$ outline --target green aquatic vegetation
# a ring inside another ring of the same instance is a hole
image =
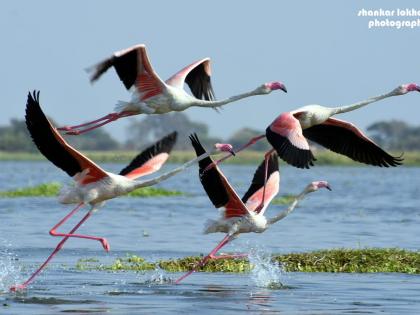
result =
[[[296,197],[295,195],[283,195],[285,196],[278,197],[273,199],[271,202],[272,205],[287,205],[293,202]]]
[[[30,187],[19,188],[15,190],[4,191],[0,191],[0,197],[6,198],[27,197],[33,197],[37,196],[48,197],[56,196],[62,186],[58,183],[52,182],[54,183],[48,183]]]
[[[272,261],[281,264],[286,272],[331,272],[360,273],[387,272],[393,272],[415,274],[420,274],[420,252],[410,251],[394,248],[368,248],[364,249],[337,249],[316,251],[304,253],[293,253],[289,254],[273,255]],[[147,262],[144,258],[133,255],[128,255],[123,258],[118,258],[109,266],[86,264],[81,264],[80,269],[92,269],[114,271],[121,271],[125,270],[136,271],[145,271],[157,269],[159,268],[169,272],[185,272],[192,269],[203,257],[201,256],[190,256],[178,259],[160,260],[153,262]],[[249,272],[253,267],[247,259],[227,259],[211,260],[204,266],[197,269],[198,271],[209,272],[225,272],[240,273]]]
[[[209,272],[228,272],[239,273],[248,272],[252,269],[247,259],[241,259],[225,259],[209,260],[207,264],[197,269],[198,271]],[[161,260],[156,263],[158,267],[165,270],[169,272],[184,272],[192,269],[203,257],[195,256],[190,256],[181,259],[171,260]]]
[[[127,196],[132,197],[145,197],[166,196],[179,196],[184,195],[184,193],[179,191],[173,190],[169,190],[161,188],[153,187],[143,187],[145,188],[138,189],[127,194]]]
[[[6,198],[29,197],[53,197],[57,195],[61,189],[61,185],[58,183],[52,182],[54,183],[49,183],[41,184],[36,186],[21,188],[13,190],[5,191],[0,191],[0,198]],[[132,197],[149,197],[172,196],[176,196],[185,195],[179,191],[169,190],[161,188],[153,187],[144,187],[127,194],[127,196]]]
[[[420,252],[416,252],[393,248],[385,249],[374,248],[370,249],[345,249],[325,250],[306,253],[296,253],[274,257],[276,261],[283,264],[287,271],[316,272],[345,272],[349,273],[388,272],[394,272],[416,274],[420,274]]]

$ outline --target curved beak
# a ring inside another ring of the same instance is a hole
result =
[[[416,85],[416,89],[419,93],[420,91],[420,86],[418,85]]]
[[[324,187],[330,191],[332,191],[332,189],[330,185],[326,185],[328,186]]]
[[[229,150],[229,151],[232,156],[236,156],[236,155],[233,149]]]
[[[287,93],[287,89],[284,84],[283,86],[282,84],[281,90],[282,90],[286,93]]]

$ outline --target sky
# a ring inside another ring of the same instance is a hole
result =
[[[166,1],[79,1],[29,1],[15,0],[1,2],[0,18],[1,58],[1,106],[0,125],[5,125],[13,118],[23,118],[28,90],[39,89],[41,102],[45,112],[56,121],[64,125],[74,124],[100,117],[112,111],[117,101],[131,99],[113,70],[109,71],[94,85],[90,85],[85,68],[102,60],[118,50],[140,43],[146,44],[153,67],[163,80],[187,65],[206,56],[212,59],[212,83],[217,99],[252,90],[265,82],[276,80],[285,83],[288,93],[277,91],[265,96],[256,96],[225,106],[220,114],[205,108],[191,108],[184,111],[192,120],[208,123],[211,135],[227,137],[240,128],[247,127],[263,130],[282,112],[310,104],[329,106],[341,106],[387,92],[401,84],[413,82],[420,83],[420,28],[368,28],[369,17],[358,17],[359,9],[420,9],[417,1],[258,1],[208,1],[188,0]],[[400,119],[416,125],[420,125],[420,93],[407,95],[389,99],[340,116],[363,128],[378,120]],[[124,142],[129,122],[136,117],[118,120],[105,128],[116,138]],[[416,18],[394,17],[399,20]]]

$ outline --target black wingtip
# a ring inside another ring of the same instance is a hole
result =
[[[301,149],[293,145],[287,138],[280,135],[274,132],[272,132],[269,126],[266,130],[266,135],[267,139],[276,151],[279,157],[287,163],[295,167],[303,169],[309,169],[313,164],[316,160],[312,153],[310,149]]]
[[[197,134],[196,133],[192,133],[189,137],[190,140],[193,147],[195,151],[197,156],[199,156],[205,153],[206,151],[200,141]]]
[[[176,143],[178,133],[175,131],[160,139],[137,155],[127,166],[120,171],[119,175],[125,175],[138,168],[157,155],[161,153],[165,153],[170,154],[172,150]]]
[[[25,112],[26,112],[25,118],[27,127],[31,124],[31,121],[36,114],[41,114],[43,117],[44,115],[40,107],[39,101],[39,97],[40,91],[35,90],[31,91],[28,92],[26,108]]]
[[[107,70],[113,66],[114,66],[115,56],[111,57],[103,60],[102,61],[87,68],[85,68],[85,70],[89,75],[89,79],[91,84],[92,84],[100,78]]]
[[[39,106],[39,97],[40,91],[34,90],[33,89],[32,94],[29,90],[28,94],[28,98],[27,105],[32,105],[34,103],[38,103]]]

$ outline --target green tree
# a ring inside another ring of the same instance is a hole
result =
[[[367,129],[369,134],[376,143],[385,149],[398,150],[410,151],[411,150],[420,150],[420,127],[413,127],[402,121],[393,120],[391,121],[385,121],[377,122],[371,125]]]
[[[97,150],[99,151],[116,150],[120,148],[120,144],[108,133],[104,129],[98,128],[100,129],[95,129],[87,133],[80,136],[65,136],[66,141],[73,146],[81,150]]]
[[[0,127],[0,150],[16,152],[17,151],[36,151],[36,149],[32,142],[24,120],[12,119],[10,121],[10,125]]]
[[[37,152],[38,150],[32,141],[24,120],[12,119],[11,120],[9,125],[0,127],[0,150],[16,152],[16,151],[31,152]],[[97,129],[81,136],[65,136],[66,140],[72,145],[81,150],[114,150],[119,148],[119,143],[114,139],[103,129]],[[49,119],[53,125],[57,124],[51,119]]]

